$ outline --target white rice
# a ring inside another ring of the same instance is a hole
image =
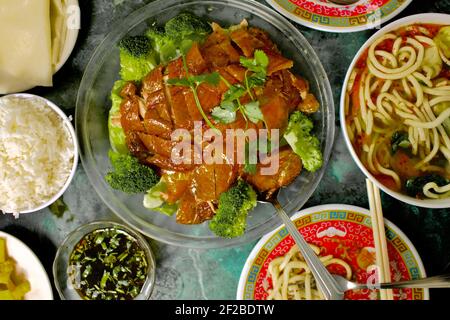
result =
[[[63,187],[70,175],[74,159],[74,143],[69,131],[62,118],[41,99],[35,98],[26,98],[8,97],[0,99],[0,209],[5,213],[12,213],[16,214],[22,211],[33,210],[52,199]]]

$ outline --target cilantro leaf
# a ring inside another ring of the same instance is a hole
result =
[[[212,72],[214,73],[205,74],[194,76],[189,77],[189,80],[194,83],[198,85],[202,83],[206,83],[211,85],[218,86],[221,80],[220,75],[218,72]]]
[[[236,119],[236,113],[237,109],[236,109],[234,104],[231,100],[230,102],[222,102],[221,106],[217,107],[215,107],[212,111],[212,116],[215,121],[221,123],[228,124],[234,122]]]
[[[243,86],[239,85],[233,85],[235,86],[231,86],[228,91],[224,94],[224,102],[232,101],[240,99],[246,92],[246,90]]]
[[[264,85],[266,80],[266,76],[265,74],[263,75],[259,73],[256,73],[251,76],[247,78],[247,83],[249,87],[249,88],[260,87]]]
[[[240,62],[242,66],[255,73],[263,74],[265,76],[267,73],[267,68],[269,64],[269,59],[265,53],[261,50],[256,50],[253,59],[244,57],[241,57]]]
[[[260,50],[256,50],[254,54],[254,57],[257,64],[265,68],[267,68],[269,64],[269,59],[267,55],[266,55],[264,51]]]
[[[194,85],[199,85],[202,83],[207,83],[216,86],[220,83],[221,80],[220,75],[218,72],[213,72],[213,73],[197,75],[195,76],[191,76],[183,78],[175,78],[167,80],[167,84],[171,85],[180,86],[190,87]]]
[[[264,116],[260,108],[260,104],[259,101],[253,101],[244,105],[243,106],[243,111],[250,121],[256,124],[260,121],[264,121]]]
[[[172,78],[174,79],[169,79],[167,80],[167,84],[175,86],[179,86],[190,87],[191,85],[191,83],[188,78]]]

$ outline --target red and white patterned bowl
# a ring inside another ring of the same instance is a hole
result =
[[[353,4],[349,5],[342,5],[336,4],[329,0],[265,0],[278,11],[287,17],[296,22],[311,28],[331,32],[354,32],[368,29],[377,28],[383,23],[393,18],[408,6],[413,0],[359,0]]]
[[[347,262],[351,267],[356,281],[360,283],[366,283],[371,275],[365,262],[364,255],[375,250],[369,210],[357,207],[337,204],[313,207],[302,211],[294,215],[292,219],[308,243],[314,244],[322,249],[321,255],[332,255]],[[271,286],[271,282],[267,275],[268,264],[274,259],[285,255],[294,245],[294,241],[285,228],[282,226],[262,238],[255,247],[247,260],[241,275],[237,293],[237,300],[265,300],[268,295],[266,291]],[[385,219],[386,233],[392,280],[397,281],[422,278],[426,276],[421,259],[413,245],[403,232],[390,222]],[[403,289],[394,291],[394,299],[399,300],[429,300],[429,293],[428,289]],[[376,291],[368,290],[346,292],[346,299],[355,300],[362,300],[377,299],[378,295]],[[338,274],[343,271],[335,266],[331,266],[330,271]]]

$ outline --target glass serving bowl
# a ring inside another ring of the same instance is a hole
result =
[[[137,233],[126,226],[115,222],[107,221],[97,221],[83,225],[68,235],[58,250],[55,257],[53,265],[53,275],[56,288],[62,300],[82,300],[79,294],[72,284],[72,280],[69,275],[70,270],[69,259],[75,247],[83,237],[92,232],[98,230],[112,228],[123,231],[136,240],[139,246],[145,253],[148,263],[148,272],[146,280],[139,295],[134,300],[148,300],[150,297],[154,288],[156,271],[155,260],[150,246],[143,236]]]
[[[131,196],[114,190],[105,182],[104,177],[111,168],[108,156],[110,145],[108,136],[107,119],[111,103],[109,98],[114,81],[119,78],[119,51],[116,45],[124,36],[142,34],[152,23],[162,24],[183,11],[189,11],[225,26],[239,23],[246,18],[251,26],[260,27],[268,32],[284,54],[295,62],[294,71],[309,81],[312,93],[314,93],[321,105],[320,111],[314,115],[315,131],[320,140],[325,162],[322,169],[314,173],[304,172],[290,185],[281,191],[279,199],[287,212],[293,214],[304,205],[316,188],[322,177],[330,155],[334,137],[335,113],[332,92],[326,73],[317,55],[302,34],[287,20],[271,9],[254,1],[228,0],[211,1],[161,0],[149,4],[133,13],[116,26],[112,27],[111,32],[98,47],[88,65],[82,80],[77,100],[76,117],[76,125],[79,138],[82,163],[92,184],[99,195],[112,211],[127,223],[150,237],[169,244],[194,248],[214,248],[238,245],[257,239],[281,223],[272,205],[260,204],[249,214],[247,231],[244,236],[232,239],[219,238],[210,232],[207,223],[195,226],[178,225],[174,217],[170,217],[145,209],[143,205],[143,195]]]

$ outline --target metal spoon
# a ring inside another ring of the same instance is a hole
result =
[[[355,3],[360,0],[330,0],[330,2],[341,5],[349,5]]]
[[[366,284],[360,284],[349,281],[343,277],[338,275],[333,275],[334,281],[335,279],[337,283],[341,290],[345,291],[359,289],[382,289],[405,288],[450,288],[450,274],[443,275],[425,278],[415,280],[411,280],[398,282],[386,283],[382,283],[374,285]]]
[[[280,191],[276,192],[268,195],[261,200],[259,202],[272,204],[285,225],[288,231],[295,241],[307,264],[311,270],[317,284],[324,296],[325,300],[343,300],[345,290],[342,289],[311,248],[305,240],[292,221],[282,207],[277,198]]]

